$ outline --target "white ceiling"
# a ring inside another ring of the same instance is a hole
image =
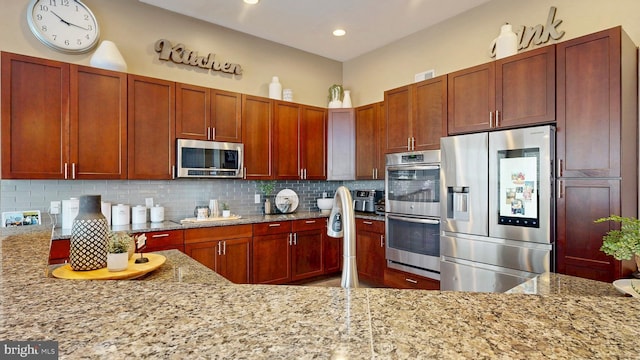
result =
[[[315,54],[339,61],[349,60],[450,18],[491,0],[262,0],[256,5],[247,5],[241,0],[139,0],[139,1],[185,15]],[[338,27],[344,28],[348,33],[342,37],[334,37],[331,32]]]

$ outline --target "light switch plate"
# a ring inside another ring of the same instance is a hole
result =
[[[260,194],[255,194],[254,197],[254,203],[259,204],[261,200],[260,198]]]
[[[51,201],[50,205],[50,209],[49,213],[53,215],[58,214],[60,214],[61,201]]]

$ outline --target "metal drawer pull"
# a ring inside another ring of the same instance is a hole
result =
[[[374,224],[370,221],[363,221],[363,224],[369,225],[373,225]]]
[[[170,235],[166,233],[164,234],[160,234],[152,235],[152,238],[156,238],[167,237]]]
[[[313,224],[317,222],[314,220],[308,220],[304,222],[307,224]]]
[[[277,224],[269,224],[269,227],[278,227],[282,224],[279,223],[275,223]]]
[[[419,282],[413,279],[405,278],[406,281],[411,283],[416,284]]]

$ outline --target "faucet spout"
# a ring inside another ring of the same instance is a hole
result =
[[[334,198],[334,204],[329,219],[327,230],[327,234],[332,237],[343,237],[343,263],[341,283],[341,287],[346,288],[355,288],[359,287],[356,259],[355,230],[355,219],[353,207],[353,203],[350,191],[344,186],[340,186],[336,191]]]

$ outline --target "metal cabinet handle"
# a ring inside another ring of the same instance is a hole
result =
[[[150,237],[154,238],[160,238],[167,237],[170,235],[167,233],[163,233],[165,234],[155,234]]]
[[[279,223],[273,223],[268,225],[270,227],[278,227],[282,225]]]
[[[293,236],[293,244],[296,245],[297,245],[297,233],[294,233]]]
[[[243,179],[246,179],[247,169],[245,166],[243,169]]]
[[[221,241],[219,241],[218,244],[218,252],[217,250],[218,255],[222,255],[221,248]]]
[[[65,180],[68,179],[68,163],[64,163],[64,178]]]
[[[290,232],[288,236],[289,238],[289,245],[292,246],[292,235]]]
[[[172,179],[175,179],[176,178],[176,174],[175,165],[173,165],[171,169],[172,177]]]
[[[412,284],[416,284],[419,282],[415,280],[414,279],[406,278],[405,278],[406,281],[412,283]]]
[[[72,179],[75,179],[76,177],[76,164],[74,163],[72,163]]]
[[[495,124],[497,128],[498,127],[500,126],[499,123],[499,110],[496,110],[496,120]]]
[[[306,220],[305,223],[308,224],[312,224],[316,223],[316,220]]]
[[[377,169],[373,168],[372,169],[372,179],[375,179],[376,178],[375,174],[375,170]]]
[[[363,221],[363,224],[370,225],[374,224],[370,221]]]
[[[410,151],[411,149],[411,139],[409,138],[407,138],[407,150]]]
[[[563,159],[560,159],[558,163],[558,176],[561,177],[563,176]]]
[[[224,241],[223,244],[223,253],[221,254],[226,255],[226,241]]]
[[[493,126],[493,113],[491,110],[489,113],[489,128],[492,128]]]
[[[211,133],[211,140],[215,140],[216,136],[216,129],[214,126],[211,131],[212,135]]]
[[[410,138],[412,139],[412,144],[411,149],[412,151],[415,150],[415,137]]]
[[[561,199],[562,199],[564,195],[564,184],[562,180],[559,181],[558,198]]]
[[[380,235],[380,247],[383,248],[385,247],[384,240],[384,235]]]

